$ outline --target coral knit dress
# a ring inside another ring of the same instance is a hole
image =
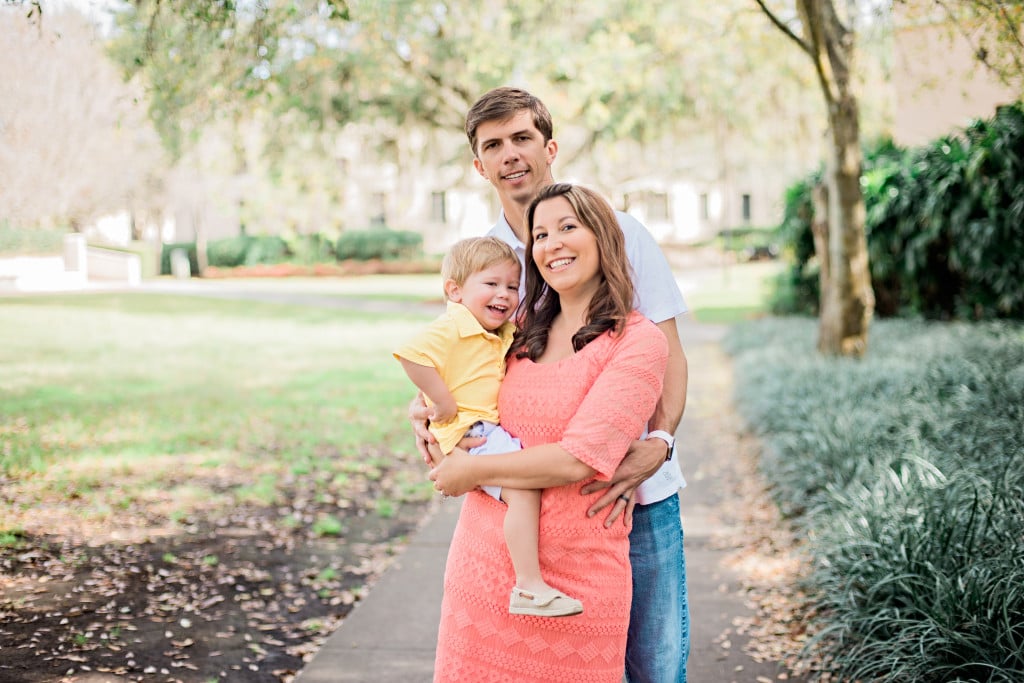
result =
[[[535,681],[539,683],[620,683],[623,673],[631,594],[628,530],[621,522],[606,530],[603,513],[587,519],[586,510],[598,496],[581,496],[579,482],[545,490],[542,495],[539,550],[542,573],[547,583],[584,602],[584,613],[575,616],[550,618],[509,614],[509,594],[516,581],[503,534],[505,504],[477,490],[467,494],[448,555],[434,678],[436,682],[502,683]],[[568,358],[544,364],[511,357],[498,399],[502,425],[527,447],[555,442],[598,472],[598,478],[608,479],[626,454],[629,444],[640,436],[660,396],[668,352],[665,338],[655,325],[634,312],[620,335],[605,333]]]

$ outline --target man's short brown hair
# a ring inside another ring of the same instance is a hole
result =
[[[525,90],[504,86],[490,90],[478,99],[466,114],[465,131],[474,155],[478,157],[477,142],[477,129],[481,124],[491,121],[507,121],[523,110],[530,110],[534,124],[541,133],[545,143],[553,138],[553,127],[551,114],[541,100]]]

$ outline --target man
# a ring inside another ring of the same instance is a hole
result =
[[[686,592],[683,541],[678,492],[685,484],[674,456],[673,436],[684,411],[686,397],[687,367],[675,319],[687,309],[662,252],[646,229],[629,215],[617,211],[633,271],[640,311],[659,326],[669,342],[670,353],[663,393],[643,439],[635,441],[610,482],[593,482],[580,489],[583,496],[604,490],[587,512],[591,517],[608,508],[605,525],[610,526],[622,515],[624,523],[631,518],[630,555],[633,577],[633,594],[626,659],[626,675],[630,683],[685,683],[689,640],[689,618]],[[551,167],[558,153],[550,113],[540,100],[524,90],[502,87],[487,92],[472,106],[466,117],[466,133],[474,154],[474,168],[495,187],[503,212],[488,234],[500,238],[514,248],[521,261],[525,259],[525,212],[537,190],[553,182]],[[418,446],[429,463],[424,441],[431,439],[418,401],[411,410]]]

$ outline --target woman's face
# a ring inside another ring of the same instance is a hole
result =
[[[593,294],[600,282],[600,259],[596,237],[590,228],[580,222],[568,200],[561,195],[540,202],[534,211],[532,256],[545,282],[563,297],[570,294],[581,295]]]

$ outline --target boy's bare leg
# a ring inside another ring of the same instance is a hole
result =
[[[432,461],[428,463],[431,467],[435,467],[440,464],[445,457],[446,454],[442,451],[437,443],[426,443],[426,449]]]
[[[517,586],[528,591],[542,593],[553,589],[543,580],[539,564],[538,548],[539,540],[539,517],[541,490],[530,490],[502,488],[501,497],[508,507],[504,521],[504,533],[511,560],[515,571]]]

